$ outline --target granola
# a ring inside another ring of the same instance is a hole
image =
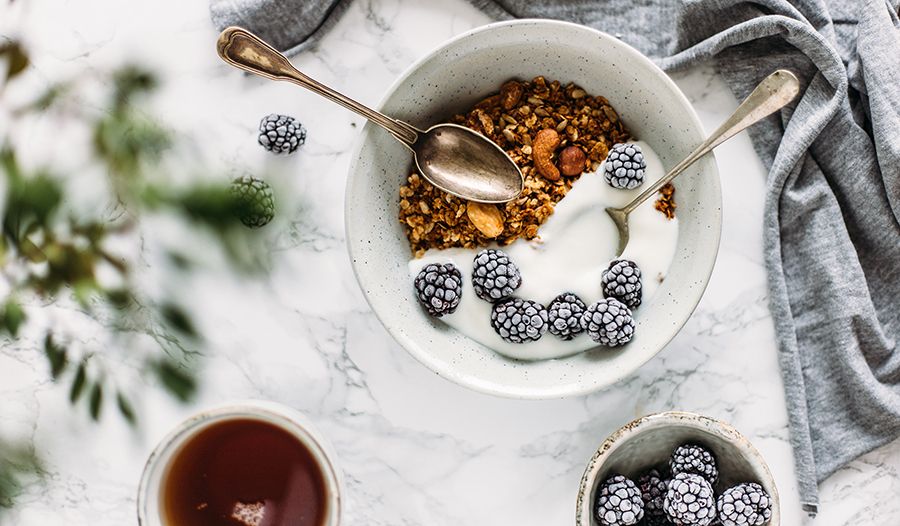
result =
[[[566,195],[581,174],[559,177],[554,181],[543,176],[534,168],[533,141],[541,130],[552,129],[559,135],[559,143],[550,157],[551,162],[558,163],[558,154],[571,145],[580,148],[584,154],[583,170],[595,171],[599,166],[614,143],[631,141],[631,136],[605,98],[591,96],[574,84],[563,86],[557,81],[548,83],[542,76],[530,82],[514,80],[504,83],[499,92],[479,102],[467,113],[454,116],[451,122],[472,128],[496,142],[520,167],[525,177],[525,189],[517,199],[500,205],[486,205],[497,208],[503,220],[503,231],[484,233],[471,221],[466,201],[435,188],[416,172],[411,173],[406,184],[400,190],[400,206],[399,219],[407,228],[407,234],[414,256],[419,259],[428,249],[473,248],[487,245],[493,241],[503,247],[518,238],[535,239],[539,227],[553,213],[554,205]]]
[[[670,181],[660,188],[658,192],[661,196],[654,202],[654,208],[664,214],[668,220],[674,218],[676,205],[675,206],[674,198],[675,188]]]

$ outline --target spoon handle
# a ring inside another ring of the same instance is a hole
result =
[[[626,215],[700,158],[720,144],[734,135],[778,110],[794,99],[799,92],[799,82],[794,74],[786,70],[778,70],[763,80],[728,119],[695,150],[669,172],[622,209]]]
[[[240,27],[228,27],[220,35],[217,42],[217,52],[224,61],[238,68],[272,80],[288,81],[308,89],[362,116],[386,129],[402,142],[411,147],[418,139],[419,132],[409,124],[398,121],[355,101],[336,91],[314,80],[297,70],[286,57],[254,34]]]

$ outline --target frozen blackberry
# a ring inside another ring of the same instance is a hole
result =
[[[235,179],[231,185],[231,194],[233,201],[234,213],[244,225],[250,228],[259,228],[269,223],[274,217],[275,210],[273,192],[269,184],[262,180],[250,175],[245,175]]]
[[[581,318],[587,307],[577,295],[567,292],[559,295],[551,301],[548,310],[549,332],[558,338],[564,341],[571,340],[584,331],[581,325]]]
[[[618,259],[611,262],[608,269],[604,270],[601,279],[604,297],[612,297],[626,305],[632,311],[641,305],[642,297],[642,286],[641,271],[633,261],[622,259]]]
[[[291,154],[306,141],[306,131],[299,122],[289,116],[272,114],[263,118],[260,123],[258,141],[264,148],[276,154]]]
[[[679,473],[669,481],[664,503],[664,509],[670,521],[679,526],[709,526],[716,517],[716,503],[711,484],[702,476],[691,473]]]
[[[611,148],[604,164],[604,175],[606,180],[613,188],[624,189],[632,189],[641,185],[644,181],[646,166],[642,151],[639,146],[633,143],[618,143]]]
[[[616,475],[609,478],[600,485],[597,497],[595,510],[596,518],[602,526],[630,526],[639,522],[644,515],[644,503],[641,497],[641,492],[634,482],[621,475]]]
[[[513,298],[494,305],[491,316],[491,325],[504,340],[510,343],[526,343],[539,340],[548,328],[548,312],[542,305],[532,300],[525,300],[517,298]]]
[[[494,303],[509,298],[521,284],[521,275],[518,267],[505,252],[493,249],[484,249],[476,255],[473,264],[472,284],[477,296],[486,301]]]
[[[726,490],[718,497],[717,504],[718,515],[724,526],[759,526],[771,519],[771,500],[765,490],[758,483],[743,483]]]
[[[715,457],[709,449],[701,445],[688,443],[680,446],[674,451],[670,458],[670,468],[673,475],[684,472],[697,474],[702,476],[708,480],[713,486],[718,480],[718,472]]]
[[[655,516],[647,514],[645,509],[645,515],[643,520],[640,524],[640,526],[673,526],[673,524],[665,513]],[[707,526],[715,526],[715,523],[711,523]]]
[[[414,284],[418,299],[430,315],[437,317],[453,313],[457,307],[461,297],[462,289],[462,277],[458,268],[451,263],[441,264],[434,263],[424,266],[415,279]]]
[[[631,312],[624,304],[613,298],[606,298],[593,303],[587,307],[581,319],[581,326],[596,343],[610,347],[614,347],[628,343],[633,337],[635,325]]]
[[[663,507],[668,481],[662,477],[657,470],[652,469],[641,473],[638,478],[638,486],[641,491],[641,495],[644,502],[644,511],[647,518],[659,516],[665,517],[665,511]]]

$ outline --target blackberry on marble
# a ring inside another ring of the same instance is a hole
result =
[[[670,458],[669,464],[672,474],[676,475],[684,472],[697,474],[704,477],[713,485],[718,481],[718,472],[716,460],[712,452],[704,446],[698,444],[686,443],[675,449]]]
[[[275,114],[270,114],[262,119],[259,126],[258,142],[266,149],[276,154],[291,154],[306,141],[306,131],[300,123],[290,116]]]
[[[612,261],[607,269],[603,271],[601,279],[604,297],[612,297],[626,305],[632,311],[641,305],[642,297],[642,282],[641,271],[633,261],[625,259],[617,259]]]
[[[484,249],[475,256],[473,264],[472,284],[477,296],[488,302],[495,303],[509,298],[521,284],[522,278],[518,267],[504,251],[493,249]]]
[[[611,148],[604,163],[604,175],[606,180],[613,188],[622,189],[632,189],[641,185],[645,177],[646,163],[640,147],[633,143],[618,143]]]
[[[595,515],[599,523],[604,526],[630,526],[638,523],[644,515],[644,503],[641,497],[641,492],[634,482],[621,475],[615,475],[604,481],[599,488],[595,508]]]
[[[724,526],[761,526],[771,518],[771,499],[765,490],[758,483],[743,483],[725,490],[718,498],[717,503],[718,516]]]
[[[633,338],[635,325],[630,309],[619,301],[613,298],[606,298],[593,303],[586,308],[581,320],[582,329],[587,332],[593,341],[605,346],[614,347],[626,344]]]
[[[580,298],[573,293],[566,292],[559,295],[551,301],[548,307],[549,332],[561,340],[566,341],[571,340],[583,332],[581,325],[581,318],[587,307]]]
[[[539,340],[548,329],[548,312],[541,304],[534,301],[516,298],[512,298],[494,305],[491,316],[491,324],[494,329],[506,342],[520,344]]]
[[[440,317],[446,314],[452,314],[458,306],[462,292],[462,278],[461,273],[457,267],[451,263],[442,264],[432,263],[424,266],[414,280],[417,297],[422,305],[431,316]]]
[[[716,516],[716,501],[711,484],[702,476],[692,473],[683,472],[676,475],[669,481],[663,507],[670,521],[679,526],[709,526],[714,520]]]

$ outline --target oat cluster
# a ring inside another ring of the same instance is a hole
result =
[[[676,206],[674,200],[675,186],[670,182],[660,188],[658,192],[660,196],[654,203],[654,208],[664,214],[668,220],[674,218]]]
[[[606,99],[589,95],[574,83],[567,86],[538,77],[529,82],[515,80],[505,83],[499,92],[479,102],[467,113],[454,116],[451,122],[474,129],[496,142],[520,167],[525,177],[525,191],[515,200],[496,206],[504,224],[501,233],[489,237],[470,219],[466,201],[437,189],[414,171],[400,190],[400,206],[399,219],[407,228],[408,237],[414,257],[421,257],[429,248],[443,249],[455,247],[476,248],[494,241],[503,247],[518,238],[533,239],[537,236],[538,228],[553,212],[554,205],[565,196],[580,173],[570,176],[568,168],[561,170],[563,176],[554,181],[542,176],[535,167],[533,141],[541,130],[552,129],[558,134],[559,141],[550,155],[550,161],[560,166],[559,155],[569,147],[577,147],[584,153],[582,170],[597,170],[614,144],[631,140],[630,134]],[[565,160],[582,158],[570,149]],[[476,219],[486,215],[480,209]]]

